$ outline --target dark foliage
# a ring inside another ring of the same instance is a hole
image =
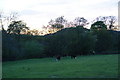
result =
[[[93,25],[92,26],[91,30],[83,28],[84,27],[80,26],[68,28],[63,29],[55,33],[43,36],[22,35],[20,34],[9,34],[5,31],[6,30],[2,31],[2,50],[3,61],[17,60],[22,59],[36,58],[51,57],[59,55],[60,56],[75,56],[82,55],[99,54],[114,54],[120,52],[120,46],[119,48],[120,40],[120,32],[118,31],[107,30],[102,22],[99,22],[100,27],[102,28],[102,24],[103,25],[103,29],[97,29],[95,31],[94,25],[96,28],[95,24],[99,25],[96,23]]]

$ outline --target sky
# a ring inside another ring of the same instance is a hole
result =
[[[16,12],[20,15],[19,18],[21,20],[22,20],[28,24],[26,25],[32,29],[42,29],[40,28],[44,25],[46,26],[51,19],[54,19],[61,16],[65,16],[64,18],[68,20],[68,21],[72,21],[77,17],[83,17],[89,21],[89,22],[96,18],[96,17],[101,16],[118,16],[118,4],[119,0],[0,0],[0,11],[4,12],[4,13],[8,14],[12,12]]]

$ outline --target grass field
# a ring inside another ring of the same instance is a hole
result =
[[[63,57],[60,62],[55,61],[55,58],[50,58],[36,59],[32,59],[16,61],[7,62],[3,62],[3,78],[92,78],[90,77],[98,78],[113,77],[117,77],[118,75],[118,54],[113,55],[113,54],[111,55],[99,55],[81,56],[77,57],[77,59],[72,59],[69,57]]]

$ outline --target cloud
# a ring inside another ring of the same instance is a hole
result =
[[[118,11],[117,6],[117,2],[120,0],[0,0],[0,10],[2,10],[6,12],[16,11],[21,15],[20,19],[22,19],[30,25],[28,26],[35,26],[35,28],[39,27],[43,25],[47,25],[50,19],[54,19],[60,16],[64,15],[66,19],[71,20],[72,20],[76,17],[81,16],[79,17],[84,17],[90,20],[91,20],[97,17],[97,16],[101,16],[112,15],[117,16]]]

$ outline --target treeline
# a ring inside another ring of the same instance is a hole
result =
[[[8,31],[2,30],[2,60],[5,61],[16,60],[23,59],[40,58],[49,57],[53,57],[59,55],[63,56],[76,55],[83,55],[102,54],[116,54],[120,52],[120,45],[119,47],[120,41],[120,32],[118,31],[107,30],[106,25],[101,21],[95,23],[92,26],[91,24],[91,29],[87,29],[82,26],[79,26],[67,28],[62,29],[59,31],[55,33],[46,35],[44,36],[39,36],[16,34],[12,33],[10,34],[6,32]]]

